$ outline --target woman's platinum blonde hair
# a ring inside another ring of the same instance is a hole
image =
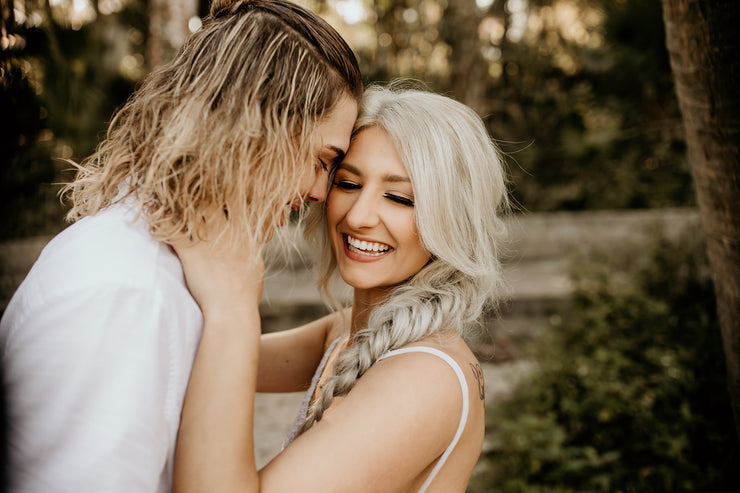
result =
[[[396,287],[384,302],[373,309],[367,328],[356,333],[349,346],[338,355],[333,374],[322,388],[322,396],[311,408],[301,431],[306,430],[320,418],[335,396],[345,395],[382,354],[444,330],[454,330],[464,337],[477,327],[484,311],[495,308],[503,286],[500,258],[506,230],[503,215],[508,209],[507,191],[501,154],[487,132],[481,118],[470,108],[449,98],[396,83],[388,87],[371,87],[366,90],[353,136],[370,127],[380,127],[390,136],[410,178],[414,194],[415,216],[421,240],[433,259],[408,281]],[[330,279],[337,269],[335,257],[331,252],[324,210],[317,206],[310,214],[306,227],[306,237],[320,254],[318,267],[320,288],[326,295]]]
[[[171,62],[152,73],[111,121],[107,136],[94,153],[79,165],[76,179],[61,192],[73,200],[68,219],[72,221],[97,212],[115,202],[131,198],[148,221],[154,237],[165,242],[183,236],[197,236],[206,211],[223,211],[228,219],[224,232],[234,239],[244,235],[260,239],[285,218],[287,205],[296,197],[301,176],[310,157],[310,135],[315,126],[344,97],[359,99],[364,87],[355,56],[340,35],[318,16],[286,0],[215,0],[202,28],[191,36]]]

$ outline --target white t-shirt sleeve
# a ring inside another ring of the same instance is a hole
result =
[[[178,335],[178,317],[169,314],[162,292],[113,285],[66,292],[63,299],[48,299],[46,305],[25,311],[23,320],[3,320],[13,327],[7,334],[4,355],[6,390],[12,400],[10,418],[14,436],[12,473],[16,491],[101,492],[155,492],[168,472],[172,435],[176,430],[182,396],[181,382],[174,382],[183,351],[183,338]]]

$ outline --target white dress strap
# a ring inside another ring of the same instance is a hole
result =
[[[458,364],[447,354],[435,348],[420,346],[414,346],[388,351],[379,357],[377,361],[396,355],[415,352],[420,352],[434,355],[442,359],[452,368],[456,375],[460,384],[462,392],[462,409],[460,421],[456,432],[452,440],[423,484],[417,492],[424,493],[427,489],[451,453],[458,442],[463,432],[467,419],[469,411],[469,396],[467,383],[462,370]]]

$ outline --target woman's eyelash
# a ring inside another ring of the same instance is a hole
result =
[[[407,206],[414,207],[414,201],[407,197],[399,195],[389,193],[384,195],[384,197],[392,201],[402,205]],[[338,188],[346,190],[357,190],[362,188],[362,185],[351,181],[335,180],[332,185]]]
[[[361,188],[362,187],[358,184],[352,182],[344,181],[334,181],[333,185],[346,190],[353,190]]]
[[[408,206],[414,206],[414,201],[406,197],[396,195],[388,194],[387,193],[386,197],[391,200],[400,204]]]

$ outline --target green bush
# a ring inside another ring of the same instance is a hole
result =
[[[688,237],[670,242],[661,234],[649,251],[626,251],[620,255],[591,254],[574,266],[576,288],[571,309],[548,328],[536,343],[537,370],[524,380],[511,400],[488,409],[488,446],[470,485],[469,492],[614,492],[739,491],[736,470],[739,456],[726,383],[724,362],[714,296],[703,245]]]

